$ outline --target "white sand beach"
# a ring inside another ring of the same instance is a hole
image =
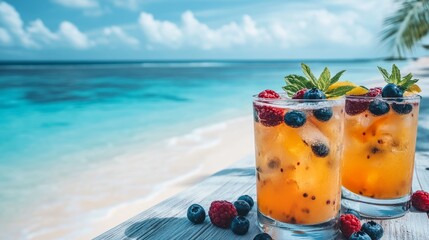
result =
[[[142,146],[104,163],[56,184],[57,186],[49,200],[49,206],[37,208],[31,213],[32,219],[23,218],[18,221],[14,227],[18,228],[23,226],[24,239],[89,239],[94,237],[130,218],[142,211],[198,182],[238,160],[252,155],[254,150],[253,143],[253,131],[252,116],[247,116],[196,129],[186,135],[174,137],[161,142],[155,143],[151,146]]]

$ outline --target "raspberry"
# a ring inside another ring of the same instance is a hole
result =
[[[254,109],[256,110],[258,114],[259,122],[265,126],[270,127],[278,125],[283,122],[283,116],[284,110],[279,108],[276,108],[268,106],[258,106]]]
[[[417,190],[419,191],[414,192],[411,198],[412,204],[415,208],[421,211],[425,211],[425,212],[429,211],[429,193],[422,190]]]
[[[305,89],[302,89],[296,92],[292,97],[292,99],[304,99],[304,95],[307,91],[309,89],[303,88]]]
[[[340,229],[345,237],[348,238],[355,232],[358,232],[361,228],[361,224],[358,218],[355,216],[351,214],[345,214],[340,216]]]
[[[365,96],[371,97],[375,97],[381,94],[382,94],[382,88],[380,87],[374,87],[376,88],[371,88],[368,93],[365,94]]]
[[[259,98],[263,98],[276,99],[280,98],[280,95],[273,90],[266,89],[268,90],[265,90],[259,93],[258,96]]]
[[[368,109],[370,102],[371,98],[366,99],[360,98],[347,98],[346,101],[345,106],[345,110],[348,115],[355,115],[363,112]],[[357,96],[360,97],[375,97],[381,94],[383,88],[379,87],[374,87],[376,88],[372,88],[364,95]]]
[[[213,201],[210,206],[209,211],[208,213],[211,221],[214,225],[223,228],[229,228],[234,217],[237,216],[237,212],[233,204],[227,201],[221,200],[223,201]]]
[[[356,115],[363,112],[368,109],[370,102],[365,99],[357,98],[347,98],[345,104],[345,110],[348,115]]]

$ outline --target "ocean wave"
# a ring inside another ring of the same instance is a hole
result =
[[[142,63],[141,66],[147,68],[173,68],[171,67],[178,68],[192,68],[199,67],[197,68],[217,67],[222,67],[230,65],[229,63],[223,62],[160,62],[154,63],[156,62],[152,62],[148,63]]]
[[[175,136],[164,140],[168,147],[174,147],[183,146],[187,147],[190,143],[194,147],[197,143],[208,145],[207,138],[212,134],[216,134],[220,131],[227,129],[228,126],[237,122],[249,119],[246,117],[239,117],[232,119],[228,120],[214,124],[199,128],[196,128],[189,133],[184,135],[179,136]]]

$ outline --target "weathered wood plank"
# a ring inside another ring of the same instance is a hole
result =
[[[256,199],[255,174],[253,158],[249,157],[237,163],[229,168],[219,172],[198,184],[173,197],[168,199],[130,219],[96,238],[96,240],[107,239],[252,239],[259,231],[256,224],[256,206],[252,209],[248,216],[251,225],[248,233],[244,236],[233,235],[232,231],[218,228],[212,225],[207,217],[203,224],[198,225],[194,225],[187,220],[186,215],[187,208],[193,203],[198,203],[208,210],[210,203],[215,200],[223,199],[233,201],[237,199],[240,195],[247,194]],[[429,233],[429,219],[427,214],[413,211],[401,218],[390,220],[378,221],[385,228],[385,235],[382,239],[403,239],[408,240],[428,239]],[[429,153],[420,153],[416,155],[416,172],[413,183],[413,189],[420,189],[429,190],[429,171],[425,169],[428,167]]]

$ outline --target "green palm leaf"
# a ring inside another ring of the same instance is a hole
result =
[[[391,16],[385,19],[384,24],[384,28],[382,32],[382,40],[390,45],[400,58],[408,50],[412,50],[416,43],[420,41],[423,37],[429,33],[429,0],[403,0],[399,9]]]

